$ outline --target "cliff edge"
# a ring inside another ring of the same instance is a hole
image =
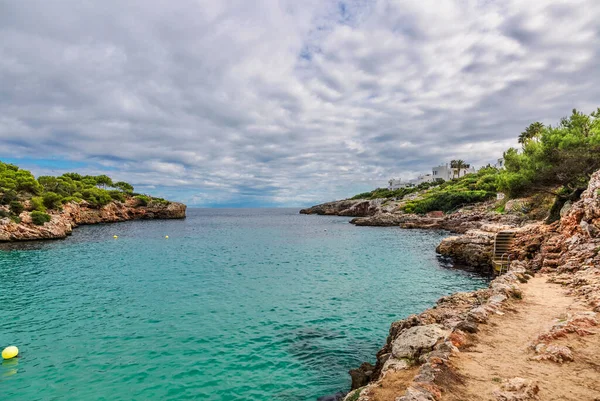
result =
[[[5,217],[0,219],[0,242],[51,239],[63,239],[72,233],[73,228],[81,225],[149,219],[182,219],[186,217],[186,205],[177,202],[161,203],[150,203],[146,205],[140,205],[139,201],[133,198],[123,202],[114,201],[102,207],[92,207],[87,201],[75,202],[70,202],[62,206],[62,210],[49,211],[50,220],[42,225],[33,224],[30,212],[25,211],[19,214],[18,223],[12,219]]]

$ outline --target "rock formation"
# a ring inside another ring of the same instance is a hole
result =
[[[131,199],[124,203],[118,202],[112,202],[102,208],[93,208],[85,201],[78,203],[73,202],[65,204],[61,210],[50,214],[51,220],[43,225],[33,225],[28,211],[20,214],[21,223],[16,223],[8,218],[0,218],[0,242],[64,238],[72,233],[73,228],[79,225],[116,222],[140,219],[178,219],[185,218],[186,208],[184,204],[173,202],[166,204],[155,204],[151,203],[147,206],[140,206],[135,199]]]
[[[550,273],[550,280],[565,286],[571,294],[588,305],[593,311],[573,315],[557,321],[546,331],[541,333],[530,345],[533,354],[532,361],[549,361],[561,363],[573,360],[570,348],[553,341],[570,335],[585,336],[592,334],[591,328],[598,326],[597,312],[600,312],[600,170],[592,176],[588,187],[579,200],[564,211],[560,222],[550,225],[535,223],[518,227],[513,249],[514,259],[509,272],[493,280],[487,289],[464,293],[458,293],[440,299],[435,307],[417,315],[392,323],[385,346],[377,354],[377,361],[369,383],[357,389],[358,381],[344,400],[370,401],[387,376],[417,368],[416,375],[402,386],[395,401],[415,401],[440,400],[444,384],[458,379],[449,360],[451,355],[467,345],[472,334],[478,332],[478,326],[487,322],[492,314],[500,314],[511,299],[521,299],[522,293],[519,284],[528,281],[534,271]],[[437,249],[441,252],[459,258],[464,258],[473,253],[485,255],[492,235],[505,226],[476,219],[469,222],[470,228],[461,236],[447,238]],[[503,381],[493,395],[498,400],[537,400],[539,389],[538,384],[524,378],[516,377]],[[442,229],[450,218],[430,218],[425,223]],[[466,261],[476,264],[484,261],[486,256],[472,256]],[[401,219],[385,215],[384,220]],[[507,223],[499,220],[494,223]]]

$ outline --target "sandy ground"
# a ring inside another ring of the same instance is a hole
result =
[[[515,301],[514,308],[505,311],[503,315],[495,315],[488,324],[479,326],[481,331],[474,338],[475,345],[452,358],[452,363],[464,380],[464,384],[454,386],[443,395],[443,401],[469,401],[498,400],[491,395],[503,379],[519,377],[536,381],[540,389],[538,396],[540,400],[549,401],[600,401],[600,334],[582,336],[571,334],[555,343],[568,346],[573,353],[574,361],[561,364],[549,361],[533,361],[529,359],[536,354],[529,346],[538,335],[551,327],[559,319],[564,319],[567,314],[590,310],[573,298],[565,295],[563,288],[556,284],[547,283],[545,276],[537,276],[522,286],[524,296],[521,301]],[[600,327],[595,327],[590,331],[600,333]]]

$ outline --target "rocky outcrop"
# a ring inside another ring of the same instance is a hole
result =
[[[395,205],[386,199],[382,199],[364,200],[365,199],[354,200],[348,199],[350,200],[345,200],[330,202],[318,205],[305,209],[300,210],[301,215],[302,214],[335,215],[341,216],[358,217],[372,216],[381,213],[391,212],[395,207]]]
[[[388,212],[379,213],[374,215],[351,220],[351,223],[360,226],[397,226],[407,229],[442,229],[457,233],[463,234],[470,230],[477,229],[486,230],[485,226],[490,227],[496,225],[508,227],[515,227],[520,226],[527,220],[522,215],[512,214],[501,214],[488,211],[492,205],[488,202],[473,206],[466,207],[450,214],[444,214],[440,212],[432,212],[426,215],[408,214],[396,211],[392,213]]]
[[[517,227],[512,249],[513,260],[509,272],[493,280],[487,289],[466,293],[458,293],[440,299],[435,307],[417,315],[392,323],[385,346],[377,353],[377,360],[370,383],[349,393],[345,400],[371,401],[386,377],[396,371],[419,368],[411,382],[403,386],[395,396],[396,401],[428,401],[441,399],[444,384],[456,377],[449,356],[469,346],[470,336],[478,331],[478,326],[487,323],[492,314],[501,314],[512,299],[522,299],[519,284],[527,281],[537,269],[551,274],[549,281],[565,286],[569,294],[589,305],[593,311],[560,317],[547,331],[541,333],[529,346],[535,354],[530,360],[563,363],[574,359],[569,347],[555,341],[569,336],[586,336],[595,333],[590,329],[599,326],[597,315],[600,310],[600,170],[592,176],[588,187],[579,200],[564,210],[560,222],[550,225],[535,223]],[[497,220],[491,225],[488,219],[477,218],[463,221],[457,227],[470,227],[462,236],[446,238],[438,248],[440,252],[472,264],[483,263],[488,256],[479,257],[472,254],[486,254],[495,233],[506,228],[507,220]],[[503,381],[493,395],[496,400],[537,400],[539,388],[536,382],[519,377]],[[411,223],[448,229],[447,222],[450,218],[427,217],[415,220]],[[402,225],[410,222],[407,217],[379,215],[377,219]]]
[[[515,262],[512,271],[492,281],[489,288],[467,293],[457,293],[440,299],[436,306],[418,315],[413,315],[403,320],[392,323],[386,345],[377,353],[377,362],[370,383],[360,388],[354,387],[345,400],[371,401],[375,392],[387,375],[404,370],[418,368],[416,376],[401,393],[396,395],[396,401],[438,400],[442,392],[441,382],[456,375],[451,372],[450,356],[469,345],[471,333],[478,331],[478,325],[486,323],[491,314],[500,313],[510,301],[521,297],[520,282],[527,281],[529,277],[522,263]],[[358,391],[360,396],[356,397]]]
[[[71,234],[73,229],[79,225],[107,223],[141,219],[180,219],[186,217],[186,205],[174,202],[166,204],[150,204],[146,206],[138,205],[134,198],[124,203],[118,202],[112,202],[102,208],[94,208],[84,201],[77,203],[72,202],[64,205],[62,210],[50,214],[52,220],[40,226],[32,224],[29,212],[24,212],[19,216],[22,222],[16,223],[8,218],[0,219],[0,242],[51,239],[61,239]]]
[[[440,254],[451,258],[455,264],[462,265],[477,269],[487,269],[491,266],[493,254],[494,237],[496,233],[479,230],[470,230],[464,235],[448,237],[442,240],[442,241],[435,250]]]

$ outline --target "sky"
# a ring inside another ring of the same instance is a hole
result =
[[[495,162],[530,122],[556,123],[575,108],[588,113],[600,106],[600,1],[480,0],[344,0],[174,0],[0,0],[0,160],[13,162],[39,175],[76,171],[91,174],[104,174],[135,184],[136,190],[202,207],[304,206],[346,197],[384,185],[392,177],[411,178],[451,159],[462,159],[476,166]]]

